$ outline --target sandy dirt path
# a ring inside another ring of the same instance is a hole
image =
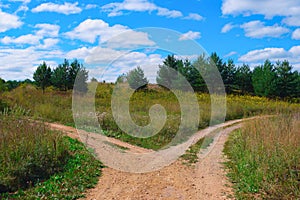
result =
[[[180,159],[176,161],[172,164],[159,170],[152,172],[139,174],[124,172],[109,168],[104,168],[102,174],[96,187],[87,191],[85,200],[154,200],[158,199],[169,200],[180,200],[189,199],[193,200],[204,199],[229,199],[233,194],[232,189],[226,185],[231,185],[226,177],[222,162],[226,161],[222,152],[229,133],[236,129],[241,127],[240,123],[244,120],[234,120],[202,130],[193,136],[192,140],[196,141],[202,137],[214,131],[219,130],[219,135],[207,149],[199,153],[199,162],[193,167],[185,165]],[[47,124],[53,129],[59,130],[63,131],[71,137],[80,139],[76,129],[57,124]],[[128,148],[128,151],[139,153],[149,152],[150,150],[134,146],[118,140],[108,138],[113,143]],[[92,133],[88,133],[90,139],[94,137],[99,137],[99,134]]]
[[[231,126],[220,131],[219,137],[204,151],[199,153],[200,160],[195,167],[190,167],[183,164],[181,160],[178,160],[172,164],[157,171],[147,173],[137,174],[118,171],[114,169],[108,168],[103,169],[103,173],[96,187],[89,190],[86,194],[86,200],[117,200],[121,199],[132,200],[154,200],[158,199],[169,200],[180,200],[189,199],[193,200],[202,199],[229,199],[233,194],[232,189],[225,185],[230,185],[230,184],[226,177],[222,163],[225,159],[222,152],[224,144],[225,143],[229,133],[241,126],[242,125],[235,125],[243,120],[235,120],[200,131],[194,137],[194,139],[207,134],[220,128],[229,126]]]

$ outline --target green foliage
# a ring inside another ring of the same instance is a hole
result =
[[[226,165],[229,170],[228,176],[234,184],[237,199],[296,199],[300,197],[299,179],[300,177],[300,140],[299,135],[300,125],[299,116],[287,115],[283,116],[263,119],[258,119],[248,123],[240,130],[232,133],[225,146],[225,152],[229,159]]]
[[[88,88],[87,89],[88,72],[83,66],[83,65],[79,63],[77,59],[75,59],[70,65],[69,61],[65,59],[63,63],[58,65],[53,71],[52,73],[51,68],[47,66],[45,62],[38,67],[33,76],[33,78],[38,86],[42,88],[44,92],[47,86],[53,86],[63,91],[66,91],[74,88],[74,86],[75,86],[75,90],[79,92],[87,92]],[[15,85],[17,85],[17,82],[11,82],[12,85],[11,88],[15,88]],[[76,81],[76,86],[73,84],[75,84]]]
[[[147,79],[144,75],[144,74],[143,70],[139,67],[136,67],[138,68],[132,70],[128,72],[126,76],[128,83],[131,88],[135,90],[140,89],[144,89],[146,88],[149,81]]]
[[[58,67],[53,70],[53,74],[51,79],[54,86],[60,89],[61,90],[66,91],[68,88],[69,83],[68,82],[68,78],[69,64],[68,60],[65,59],[63,63],[58,65]]]
[[[205,139],[205,137],[203,137],[194,144],[191,146],[189,148],[186,152],[186,153],[181,156],[182,159],[184,164],[186,164],[190,165],[194,164],[198,162],[198,154],[202,147],[203,143]]]
[[[296,88],[299,83],[300,85],[300,82],[297,82],[298,75],[296,72],[292,72],[292,67],[286,59],[285,61],[281,62],[280,61],[276,62],[275,70],[276,76],[275,82],[276,86],[275,95],[282,98],[291,97],[296,97],[298,96],[297,91],[295,91]]]
[[[239,90],[240,90],[242,94],[249,94],[253,93],[252,76],[252,72],[249,66],[250,65],[242,64],[244,65],[240,66],[237,67],[234,79],[234,87]]]
[[[0,92],[3,92],[8,90],[8,88],[6,84],[5,85],[5,80],[4,80],[0,78]]]
[[[118,83],[123,83],[127,82],[127,77],[125,73],[122,73],[124,74],[119,75],[116,81],[116,85]]]
[[[42,88],[43,91],[43,93],[46,87],[51,85],[51,79],[52,73],[51,68],[47,66],[45,62],[42,63],[44,64],[39,65],[37,69],[34,73],[33,78],[38,86]]]
[[[166,88],[172,89],[171,88],[173,87],[174,83],[174,82],[177,78],[177,71],[180,67],[181,61],[176,59],[174,55],[168,55],[166,59],[163,61],[163,65],[159,65],[159,70],[157,73],[156,81],[157,83],[158,84]]]

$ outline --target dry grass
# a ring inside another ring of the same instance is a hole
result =
[[[292,115],[281,115],[277,117],[261,119],[257,119],[248,123],[240,130],[232,134],[226,145],[225,152],[231,160],[226,164],[230,171],[229,176],[233,182],[236,190],[237,198],[242,199],[260,198],[273,199],[295,199],[300,198],[300,120],[299,113]]]

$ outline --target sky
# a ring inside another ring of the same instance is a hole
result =
[[[65,1],[57,0],[53,1],[41,0],[0,0],[0,77],[6,80],[23,80],[27,78],[31,79],[36,68],[44,61],[53,69],[66,58],[71,61],[76,58],[89,70],[91,76],[101,80],[114,81],[118,75],[136,67],[141,66],[149,76],[154,75],[167,54],[175,54],[182,58],[194,59],[202,53],[210,54],[215,51],[224,61],[230,58],[238,65],[246,63],[252,67],[261,64],[267,59],[274,61],[288,59],[295,69],[300,71],[300,1],[296,0],[192,0],[185,1],[181,0],[115,0],[111,1],[91,0],[69,0]]]

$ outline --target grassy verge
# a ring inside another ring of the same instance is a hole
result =
[[[90,188],[96,184],[101,171],[102,164],[94,158],[90,152],[86,150],[85,146],[76,140],[61,135],[60,133],[47,130],[43,124],[34,123],[25,119],[17,119],[10,116],[0,116],[0,195],[0,199],[75,199],[83,196],[82,194],[86,188]]]
[[[226,143],[224,151],[230,160],[225,163],[229,171],[228,176],[233,183],[237,199],[296,199],[300,198],[300,136],[300,120],[299,115],[293,116],[282,116],[278,117],[254,120],[248,123],[241,129],[232,133]]]

